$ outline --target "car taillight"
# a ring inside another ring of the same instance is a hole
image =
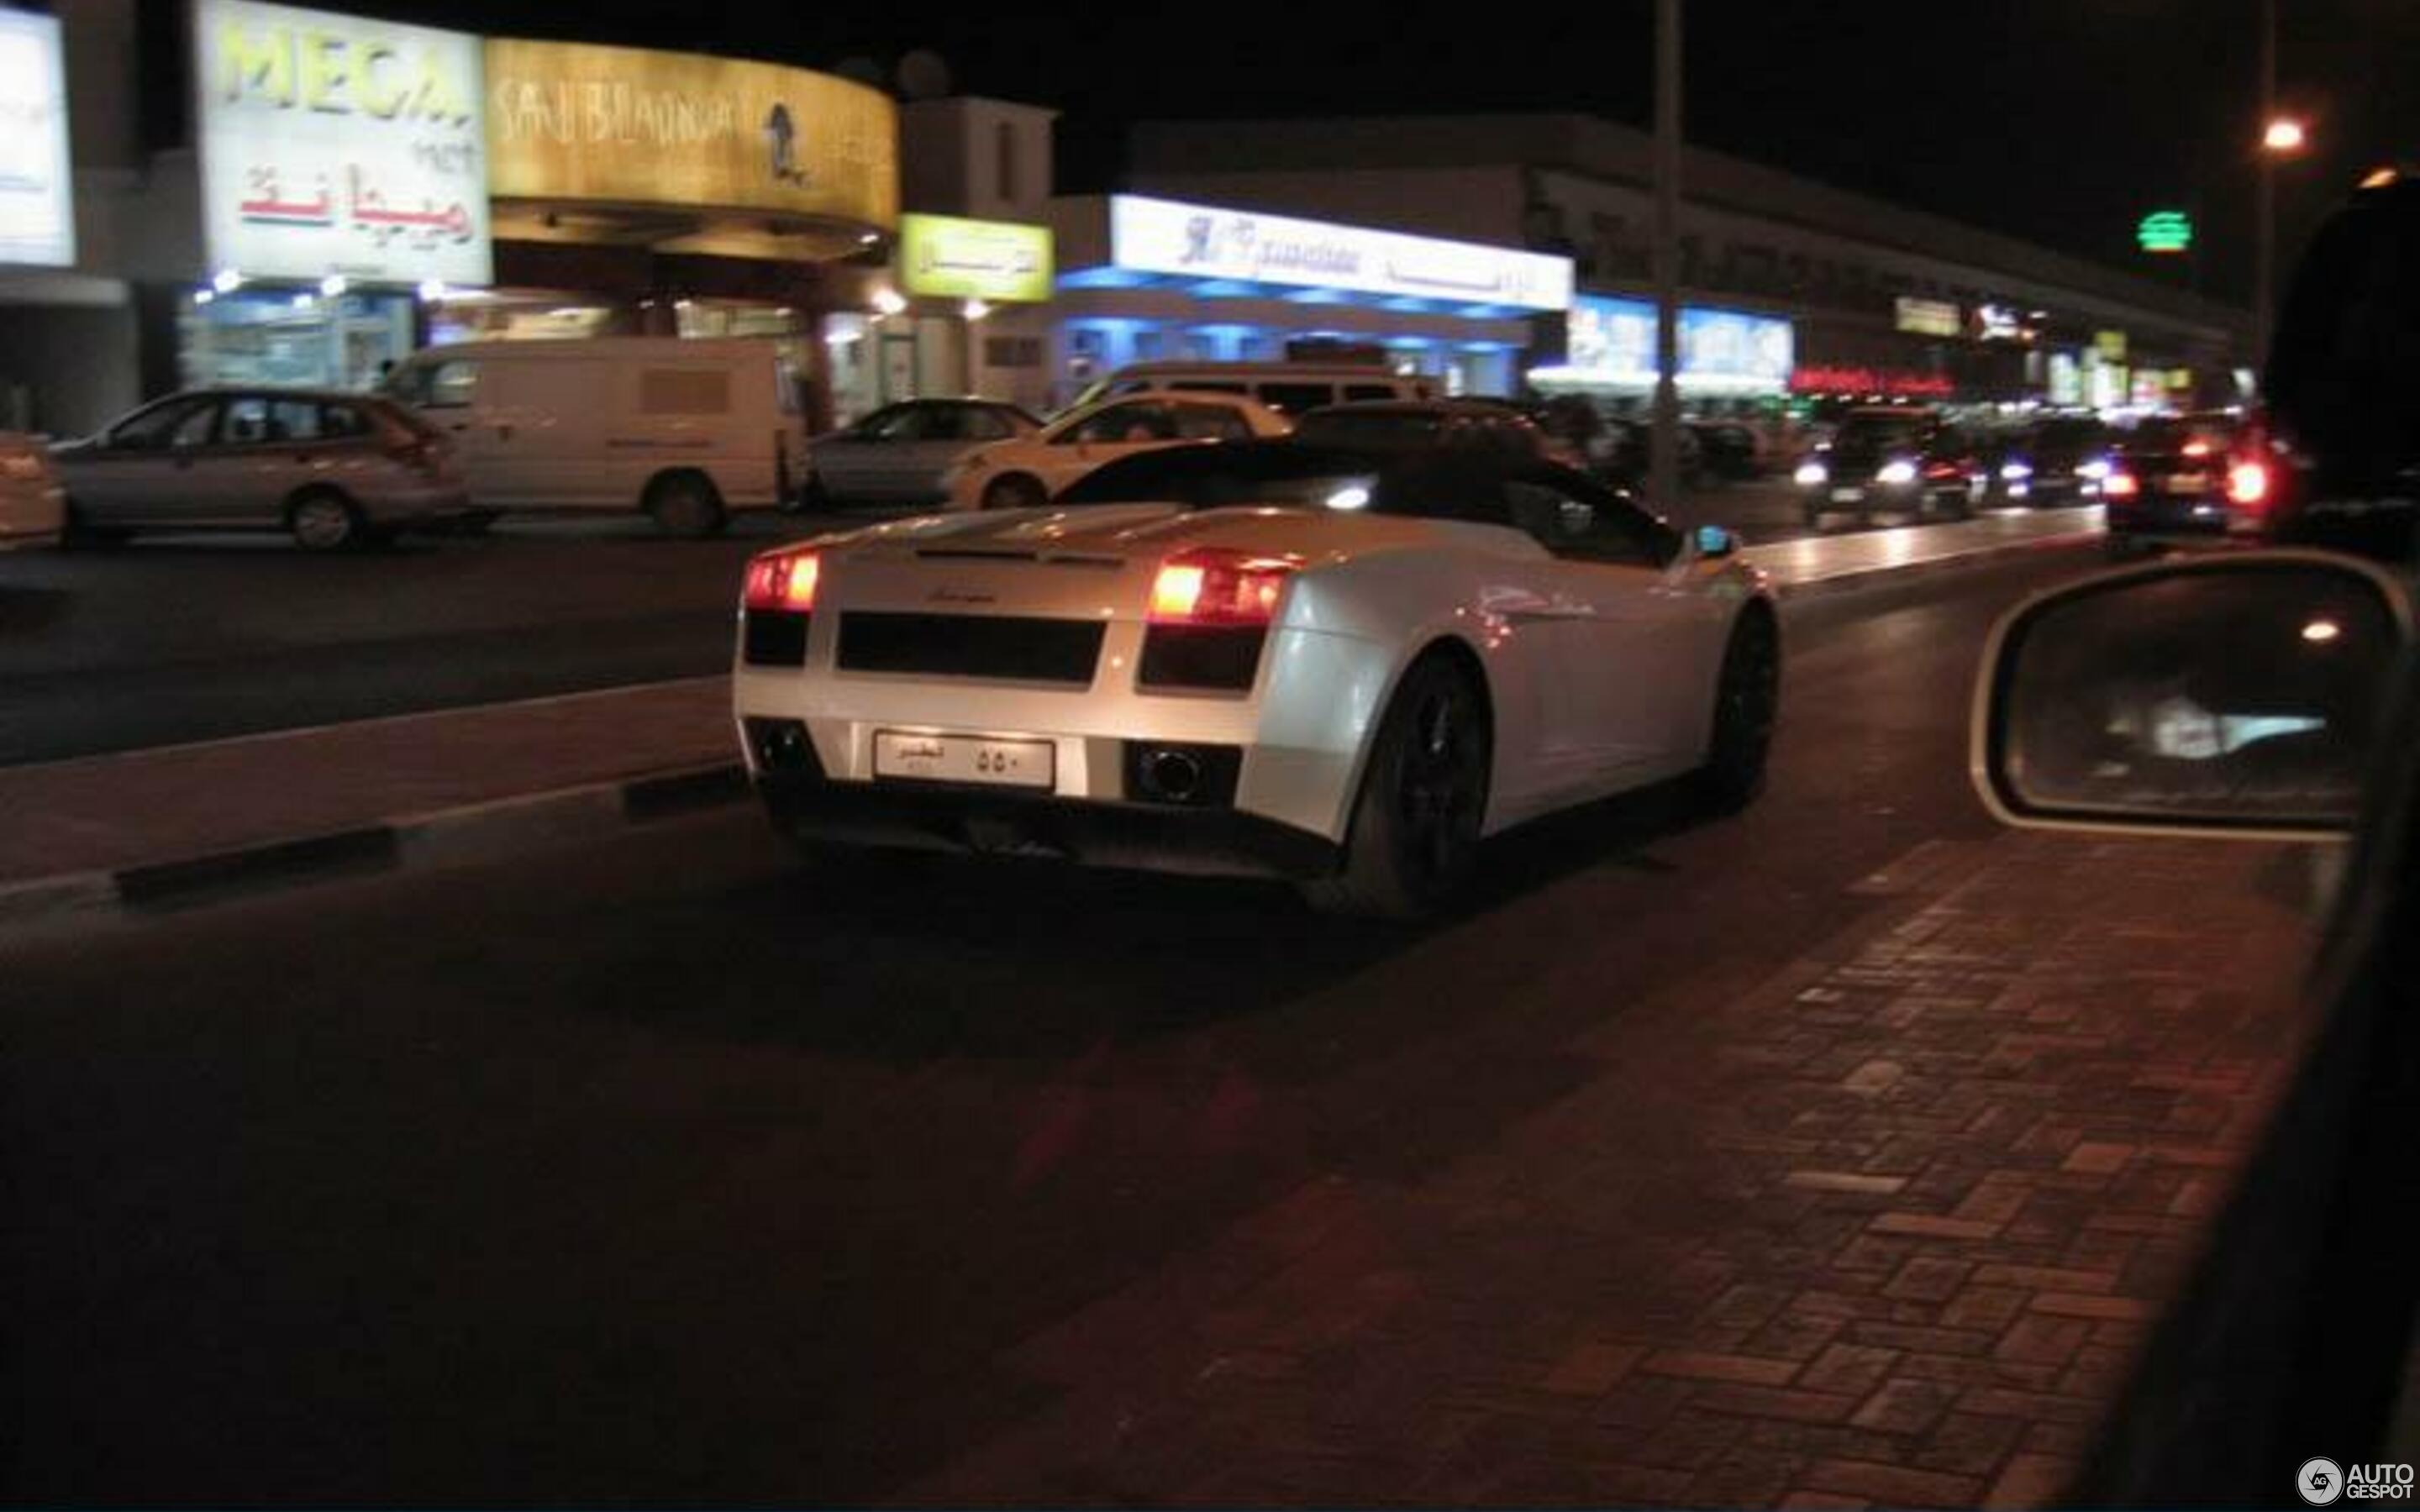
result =
[[[812,549],[774,552],[748,563],[743,596],[743,608],[752,611],[809,612],[813,607],[819,573],[819,554]]]
[[[2236,462],[2229,468],[2226,493],[2230,504],[2246,509],[2257,509],[2267,501],[2273,484],[2269,465],[2256,458],[2245,458]]]
[[[1161,564],[1153,585],[1148,619],[1153,625],[1266,625],[1272,619],[1286,579],[1301,565],[1299,559],[1224,548],[1199,548],[1171,557]]]
[[[2102,495],[2105,499],[2133,499],[2140,493],[2140,484],[2132,472],[2121,471],[2112,471],[2102,479],[2101,486]]]

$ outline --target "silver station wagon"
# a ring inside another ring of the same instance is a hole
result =
[[[369,544],[408,529],[477,520],[449,440],[425,421],[392,401],[357,393],[275,389],[178,393],[139,409],[98,435],[56,447],[53,456],[67,496],[70,542],[106,542],[144,532],[240,529],[286,531],[305,549],[330,550]]]

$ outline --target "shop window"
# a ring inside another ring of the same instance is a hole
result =
[[[728,413],[731,407],[728,369],[643,369],[641,376],[641,412],[653,415],[701,415]]]

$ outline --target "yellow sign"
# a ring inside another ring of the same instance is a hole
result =
[[[782,212],[888,229],[897,222],[897,108],[879,91],[818,72],[757,62],[597,45],[492,39],[486,42],[489,191],[497,198]]]
[[[1053,235],[1047,227],[1012,223],[999,223],[911,213],[901,218],[898,265],[903,286],[909,295],[983,300],[997,302],[1040,302],[1050,299],[1053,274]]]

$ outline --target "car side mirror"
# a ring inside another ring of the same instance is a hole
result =
[[[1741,545],[1740,538],[1731,531],[1719,525],[1706,524],[1695,528],[1694,538],[1698,553],[1702,559],[1714,560],[1730,557],[1738,551]]]
[[[2224,833],[2259,839],[2307,839],[2343,833],[2356,821],[2372,748],[2386,719],[2394,672],[2413,634],[2411,604],[2394,579],[2363,563],[2316,552],[2274,551],[2197,559],[2105,574],[2039,594],[2004,616],[1987,645],[1976,698],[1970,762],[1978,791],[1996,817],[2021,826]]]

